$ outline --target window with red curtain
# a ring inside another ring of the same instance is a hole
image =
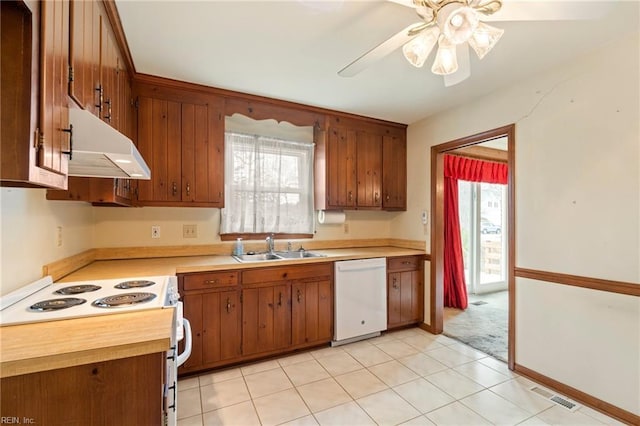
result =
[[[458,180],[498,184],[508,184],[508,164],[480,160],[452,155],[444,155],[444,225],[445,229],[444,242],[444,306],[462,309],[466,309],[468,305],[460,231],[458,197]]]

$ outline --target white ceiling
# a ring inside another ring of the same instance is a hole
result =
[[[613,41],[622,34],[639,30],[639,0],[607,2],[606,15],[598,20],[497,22],[492,25],[505,29],[505,33],[495,48],[481,62],[472,54],[470,79],[446,89],[441,77],[431,73],[432,54],[424,68],[416,69],[406,62],[400,48],[353,78],[338,77],[337,72],[359,56],[418,19],[413,10],[395,3],[382,1],[350,1],[316,2],[309,0],[269,1],[149,1],[115,0],[137,72],[281,99],[409,124],[439,111],[450,108],[564,62]],[[571,1],[569,6],[581,10],[589,1]]]

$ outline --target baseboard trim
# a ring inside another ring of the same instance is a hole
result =
[[[634,414],[586,393],[535,371],[516,363],[514,370],[519,374],[542,385],[553,389],[593,409],[603,413],[625,423],[632,424],[640,424],[640,416]]]

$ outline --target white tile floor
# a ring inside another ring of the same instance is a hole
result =
[[[533,383],[509,370],[504,363],[442,335],[435,336],[416,328],[384,334],[377,338],[333,348],[325,348],[180,380],[178,399],[178,426],[207,425],[343,425],[347,426],[368,425],[516,425],[580,425],[621,424],[585,406],[574,412],[556,405],[529,391]]]

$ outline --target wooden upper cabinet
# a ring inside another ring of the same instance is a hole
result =
[[[101,22],[102,18],[98,1],[70,0],[70,70],[72,74],[69,86],[69,93],[72,99],[81,107],[99,116],[98,103],[100,80]]]
[[[324,127],[315,130],[316,155],[315,160],[315,197],[316,209],[338,210],[348,209],[401,210],[406,209],[406,129],[402,126],[370,121],[327,116]],[[385,164],[387,168],[388,176],[384,177]]]
[[[357,206],[360,208],[380,208],[382,204],[381,200],[382,176],[382,136],[375,133],[360,131],[357,137]]]
[[[385,210],[406,210],[407,160],[406,142],[405,138],[396,136],[383,136],[383,143],[382,155],[383,163],[382,167],[383,177],[382,182],[383,192],[382,205]]]
[[[68,73],[68,51],[69,41],[68,37],[69,7],[68,1],[43,1],[41,5],[41,69],[40,76],[41,80],[40,107],[40,131],[38,145],[38,166],[55,173],[66,175],[68,168],[68,152],[70,148],[70,138],[68,112],[69,105],[67,93]]]
[[[138,203],[142,205],[189,206],[222,207],[224,200],[223,194],[224,146],[223,100],[213,97],[197,100],[171,96],[164,97],[138,96],[138,149],[146,160],[151,170],[151,181],[138,181]]]
[[[68,158],[63,152],[69,149],[69,134],[61,130],[69,127],[66,92],[60,88],[66,84],[68,52],[68,2],[38,1],[28,0],[24,2],[1,1],[0,30],[2,34],[0,72],[2,92],[1,109],[0,179],[3,186],[38,186],[66,189]]]
[[[119,129],[118,119],[119,115],[117,109],[119,105],[118,94],[118,60],[119,54],[117,45],[114,36],[107,18],[103,15],[100,22],[100,83],[98,87],[98,106],[100,117],[114,128]]]
[[[345,128],[334,127],[329,129],[326,150],[327,175],[326,194],[326,199],[328,208],[354,208],[356,205],[357,178],[356,173],[356,150],[357,144],[356,131]]]

